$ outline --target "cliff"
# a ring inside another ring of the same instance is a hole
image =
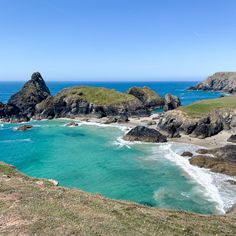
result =
[[[55,186],[47,180],[31,178],[20,173],[14,168],[3,163],[0,163],[0,235],[164,235],[169,236],[173,235],[177,236],[192,235],[226,235],[231,236],[235,235],[236,229],[235,223],[236,219],[235,210],[225,216],[207,216],[175,211],[157,209],[147,207],[129,202],[111,200],[98,195],[91,194],[75,189],[69,189]]]
[[[195,86],[188,88],[191,90],[203,90],[216,91],[220,91],[230,93],[235,93],[236,91],[236,72],[219,72],[209,77],[204,81]]]

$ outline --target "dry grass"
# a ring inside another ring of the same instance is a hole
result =
[[[47,181],[43,179],[43,184],[38,184],[39,180],[27,177],[21,174],[14,169],[2,163],[0,167],[0,235],[13,235],[169,235],[167,236],[176,235],[236,235],[236,216],[235,212],[226,216],[206,216],[181,212],[168,211],[146,207],[127,202],[116,201],[104,198],[98,195],[89,194],[78,190],[68,189],[53,186]]]

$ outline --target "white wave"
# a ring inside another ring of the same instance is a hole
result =
[[[23,142],[32,142],[32,140],[30,139],[12,139],[8,140],[1,140],[0,143],[8,143]]]
[[[123,139],[124,138],[120,137],[118,138],[117,139],[117,140],[113,142],[113,145],[120,147],[126,147],[130,149],[131,149],[131,147],[132,143],[128,141],[123,140]]]
[[[211,201],[217,203],[217,212],[220,214],[224,214],[236,201],[236,187],[225,183],[225,180],[232,179],[236,179],[231,177],[221,174],[212,173],[212,172],[206,169],[197,167],[190,164],[188,158],[183,157],[178,154],[172,150],[173,145],[169,143],[167,144],[158,145],[160,150],[160,147],[165,158],[173,162],[186,172],[191,178],[199,184],[201,193]]]

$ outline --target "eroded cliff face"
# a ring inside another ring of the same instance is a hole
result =
[[[204,81],[195,86],[188,88],[191,90],[204,90],[221,91],[229,93],[235,93],[236,91],[236,72],[219,72],[209,77]]]
[[[180,110],[169,111],[163,114],[162,115],[157,126],[160,131],[164,133],[171,138],[178,137],[182,134],[191,135],[189,136],[202,139],[204,138],[216,135],[223,130],[236,129],[236,109],[219,109],[201,118],[194,118],[190,117],[184,112]]]

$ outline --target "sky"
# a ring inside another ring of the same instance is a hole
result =
[[[27,80],[34,71],[39,71],[46,80],[74,80],[107,81],[118,80],[122,81],[185,80],[205,79],[209,75],[219,71],[236,71],[236,0],[230,0],[84,0],[0,0],[0,80]]]

